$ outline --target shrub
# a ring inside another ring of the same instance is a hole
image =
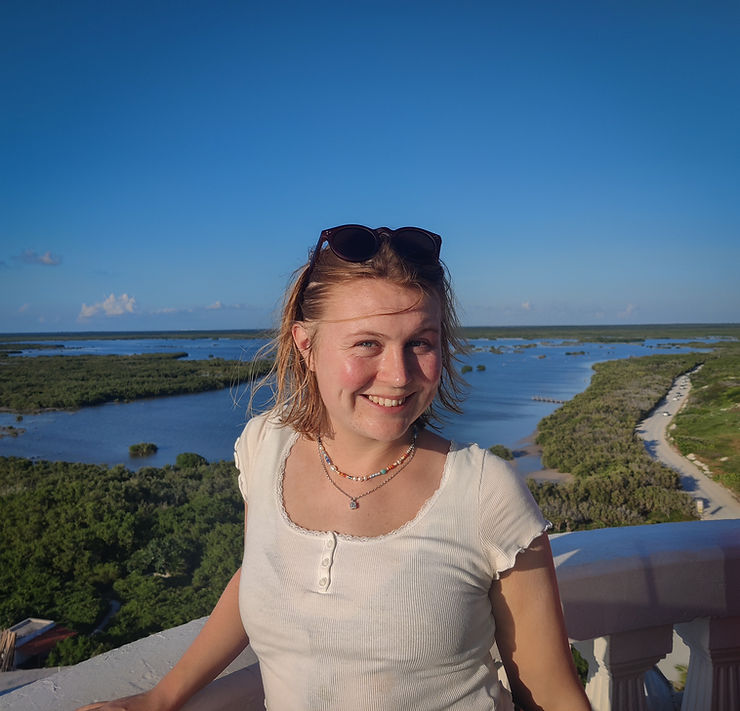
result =
[[[129,447],[129,453],[131,457],[144,457],[153,455],[159,450],[156,444],[148,442],[144,442],[142,443],[134,444]]]
[[[181,469],[195,467],[208,464],[207,460],[199,454],[187,452],[178,454],[176,458],[176,468]]]
[[[503,459],[510,461],[514,459],[514,455],[512,451],[503,445],[501,444],[497,444],[489,447],[489,451],[495,455]]]
[[[234,484],[235,465],[224,461],[188,470],[142,467],[135,473],[120,465],[110,468],[97,465],[0,457],[0,541],[0,630],[27,616],[49,617],[78,634],[57,646],[51,665],[72,664],[101,651],[121,646],[141,637],[208,614],[241,559],[239,532],[243,530],[243,502]],[[92,631],[103,621],[111,600],[117,600],[122,606],[104,629],[93,636]]]
[[[85,636],[75,636],[61,641],[52,649],[46,662],[47,667],[65,666],[74,665],[95,655],[109,650],[110,646]]]
[[[472,371],[472,366],[468,365],[464,365],[463,367],[462,365],[461,372],[463,374],[465,374]]]

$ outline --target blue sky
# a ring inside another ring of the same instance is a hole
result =
[[[0,321],[1,332],[254,328],[271,325],[285,285],[325,227],[354,221],[373,226],[420,225],[440,233],[465,325],[740,322],[740,3],[641,0],[527,1],[315,2],[3,0],[0,7]]]

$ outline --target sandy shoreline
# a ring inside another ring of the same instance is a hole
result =
[[[540,482],[548,481],[558,483],[566,483],[573,480],[573,475],[548,468],[538,468],[531,471],[535,458],[541,461],[542,451],[542,447],[535,443],[537,432],[536,430],[529,435],[518,442],[514,451],[515,458],[513,463],[519,473],[529,479]]]

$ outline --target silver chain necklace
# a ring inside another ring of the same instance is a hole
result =
[[[324,446],[320,436],[316,438],[320,456],[324,458],[326,465],[332,471],[342,477],[352,481],[361,482],[367,481],[386,474],[403,464],[407,458],[413,455],[416,445],[418,433],[418,428],[414,425],[412,435],[412,440],[407,449],[398,459],[386,467],[379,470],[371,474],[360,476],[353,475],[343,472],[334,464]]]
[[[396,467],[392,475],[370,490],[357,496],[352,496],[341,488],[331,477],[327,467],[326,460],[319,449],[319,457],[325,474],[330,483],[341,493],[349,499],[349,508],[356,511],[359,507],[358,499],[368,495],[376,491],[394,479],[405,467],[413,457],[415,453],[415,446],[404,459],[401,464]]]

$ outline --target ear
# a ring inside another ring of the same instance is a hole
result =
[[[311,337],[308,327],[302,322],[295,322],[292,327],[292,337],[306,364],[309,370],[313,370],[313,360],[311,356]]]

